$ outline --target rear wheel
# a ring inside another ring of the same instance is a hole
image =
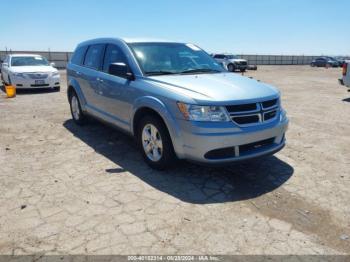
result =
[[[170,136],[166,126],[160,118],[155,116],[150,115],[144,117],[140,122],[138,126],[137,139],[138,145],[141,151],[143,157],[147,164],[151,167],[158,170],[163,170],[173,165],[177,158],[175,154]]]
[[[86,116],[85,115],[81,109],[81,107],[79,99],[75,91],[71,91],[70,98],[70,106],[72,117],[74,121],[76,124],[81,125],[85,124],[86,120]]]

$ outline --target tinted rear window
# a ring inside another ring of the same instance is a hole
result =
[[[82,65],[84,58],[84,56],[86,52],[87,46],[82,46],[84,47],[78,47],[75,51],[71,59],[71,63],[79,65]]]

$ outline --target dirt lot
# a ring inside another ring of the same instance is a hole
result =
[[[223,254],[335,254],[350,253],[350,93],[338,85],[337,80],[341,73],[340,69],[311,68],[307,66],[267,66],[246,74],[281,88],[284,106],[288,112],[290,123],[286,148],[274,156],[224,168],[209,168],[183,162],[174,170],[166,172],[156,172],[146,166],[129,138],[115,130],[98,123],[91,123],[84,127],[77,127],[72,123],[66,96],[65,76],[62,70],[62,92],[22,92],[13,99],[6,99],[3,92],[0,97],[0,254],[25,254],[39,252],[54,254]]]

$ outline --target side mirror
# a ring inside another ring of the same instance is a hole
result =
[[[130,80],[134,80],[135,78],[133,74],[130,70],[128,66],[124,63],[113,63],[109,65],[109,68],[108,73],[112,75],[116,76]]]
[[[56,65],[53,61],[52,63],[51,61],[50,66],[55,67]]]

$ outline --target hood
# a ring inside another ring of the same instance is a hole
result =
[[[236,58],[238,59],[228,59],[229,61],[234,62],[246,62],[248,61],[244,59],[240,59]]]
[[[52,67],[53,66],[16,66],[10,68],[10,71],[16,73],[26,73],[39,72],[37,73],[52,72],[50,73],[58,71],[57,69]]]
[[[153,76],[148,78],[148,80],[154,82],[159,85],[178,93],[182,94],[195,100],[222,102],[240,103],[244,102],[264,100],[279,97],[279,91],[273,87],[250,78],[231,73],[219,73],[217,74],[180,75]]]

